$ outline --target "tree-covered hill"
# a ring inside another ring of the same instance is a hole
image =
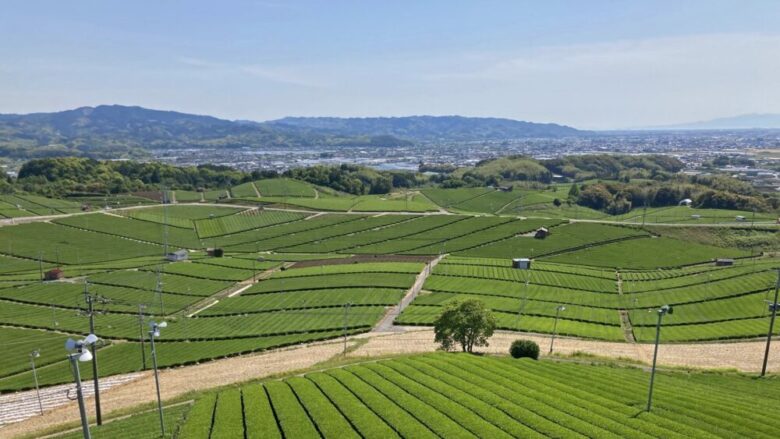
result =
[[[277,127],[303,127],[312,129],[325,130],[346,135],[387,135],[421,141],[459,141],[500,140],[524,138],[554,138],[584,135],[588,133],[567,126],[550,123],[537,123],[498,118],[484,118],[453,116],[411,116],[405,117],[334,118],[330,117],[289,117],[269,122],[269,125]]]
[[[150,149],[179,148],[301,147],[322,146],[357,147],[363,146],[384,147],[407,146],[415,142],[435,140],[454,141],[500,140],[518,138],[560,137],[581,135],[585,133],[569,127],[553,124],[540,124],[506,119],[482,118],[418,116],[395,118],[288,118],[269,122],[233,121],[207,116],[168,111],[152,110],[136,106],[103,105],[50,113],[18,114],[0,115],[0,156],[21,159],[49,157],[80,156],[94,158],[148,158]]]
[[[390,146],[409,145],[409,141],[385,135],[379,136],[356,134],[345,135],[302,128],[292,128],[280,129],[268,124],[222,120],[214,117],[115,105],[86,107],[61,112],[20,115],[9,114],[0,116],[0,157],[29,158],[75,156],[98,158],[112,158],[145,157],[148,149],[165,148],[218,148],[300,146],[326,145],[333,146]]]

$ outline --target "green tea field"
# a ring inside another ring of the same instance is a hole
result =
[[[282,380],[270,380],[203,394],[190,403],[168,407],[165,412],[169,426],[178,438],[235,438],[252,437],[275,438],[291,437],[300,438],[474,437],[485,438],[542,437],[659,438],[718,437],[773,437],[780,424],[773,402],[780,394],[776,381],[759,386],[752,379],[741,376],[722,376],[699,373],[667,372],[659,376],[653,413],[643,411],[647,374],[640,369],[452,354],[430,354],[367,363],[307,373]],[[156,412],[146,412],[93,429],[96,437],[144,437],[155,437]],[[757,406],[767,408],[763,413],[755,412]],[[64,437],[79,437],[75,433]]]

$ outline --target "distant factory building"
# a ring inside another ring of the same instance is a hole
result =
[[[187,250],[181,249],[174,252],[171,252],[166,255],[166,259],[173,262],[179,261],[183,261],[188,259],[188,254]]]

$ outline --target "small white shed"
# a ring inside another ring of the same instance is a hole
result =
[[[179,261],[183,261],[188,259],[188,251],[184,249],[181,249],[174,252],[170,252],[166,255],[166,259],[173,262]]]
[[[516,269],[530,269],[531,267],[531,260],[528,258],[513,258],[512,261],[512,267]]]

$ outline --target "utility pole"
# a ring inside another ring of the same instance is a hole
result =
[[[346,356],[347,344],[347,336],[348,316],[348,312],[352,304],[351,302],[348,302],[343,305],[344,306],[344,310],[343,343],[343,355]]]
[[[549,354],[553,353],[554,340],[555,341],[557,330],[557,325],[560,313],[560,312],[565,310],[566,309],[564,305],[560,305],[556,307],[556,313],[553,330],[550,347]]]
[[[765,376],[767,367],[772,335],[773,335],[774,325],[778,308],[780,308],[780,304],[778,302],[778,292],[780,289],[780,269],[778,269],[778,277],[775,288],[774,298],[773,302],[769,304],[769,310],[772,312],[770,322],[764,358],[762,368],[761,377]]]
[[[162,191],[163,213],[163,238],[164,256],[168,255],[168,202],[169,204],[168,196],[168,192],[166,186],[162,184]]]
[[[147,366],[146,365],[146,361],[144,341],[145,337],[144,336],[144,310],[146,306],[145,304],[138,304],[139,310],[138,318],[139,324],[139,338],[141,350],[142,362],[142,370],[146,370]]]
[[[102,417],[100,401],[99,385],[97,357],[96,341],[92,343],[92,361],[93,381],[95,397],[96,415],[96,419],[97,425],[102,425]],[[84,292],[85,299],[87,306],[87,314],[89,318],[89,334],[95,334],[94,317],[95,313],[94,308],[94,301],[100,299],[92,295],[88,292],[88,282],[85,281]]]
[[[156,323],[152,321],[149,333],[155,380],[157,397],[158,408],[161,431],[161,437],[165,437],[165,428],[162,403],[161,402],[161,397],[157,362],[157,358],[154,339],[160,335],[160,329],[167,327],[167,322]]]
[[[156,284],[156,288],[155,292],[159,299],[161,317],[165,315],[164,306],[163,295],[162,286],[163,288],[162,274],[162,270],[163,270],[162,266],[158,266],[156,277],[157,275]]]
[[[647,412],[651,412],[654,381],[660,336],[661,325],[663,316],[667,314],[673,314],[673,308],[667,304],[657,310],[658,319],[657,321],[655,343],[653,360],[652,365],[648,396],[648,400],[646,410]]]
[[[39,385],[36,368],[35,363],[35,358],[37,358],[41,355],[39,350],[35,350],[30,353],[31,366],[36,390],[36,392],[40,414],[43,415],[43,411],[41,398],[39,389]]]

